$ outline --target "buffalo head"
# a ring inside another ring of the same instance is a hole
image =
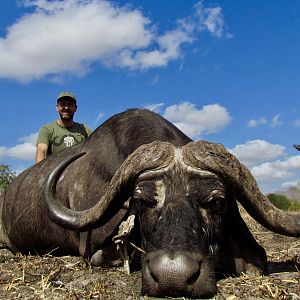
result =
[[[55,196],[55,186],[62,172],[78,155],[63,162],[55,169],[47,179],[45,193],[47,205],[52,219],[58,224],[67,228],[80,231],[101,226],[117,213],[127,199],[131,197],[131,205],[135,205],[140,229],[141,246],[145,252],[142,258],[142,293],[155,296],[167,295],[171,296],[210,297],[216,294],[216,274],[220,272],[239,273],[252,271],[262,273],[266,263],[265,251],[256,243],[239,214],[236,203],[237,199],[255,219],[267,228],[275,232],[291,236],[300,236],[300,220],[298,214],[286,213],[274,207],[259,190],[255,180],[247,168],[243,165],[221,145],[202,141],[190,143],[182,147],[176,147],[169,143],[156,141],[150,144],[142,145],[127,158],[113,177],[105,194],[94,207],[83,211],[74,211],[64,206]]]

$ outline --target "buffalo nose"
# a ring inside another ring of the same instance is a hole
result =
[[[171,288],[174,286],[177,288],[186,288],[186,286],[194,283],[198,278],[200,274],[200,269],[201,263],[185,255],[178,254],[173,256],[167,254],[157,256],[150,260],[148,264],[150,273],[154,281],[158,283],[159,285],[167,288]]]
[[[146,254],[143,260],[142,275],[142,294],[153,296],[173,296],[177,297],[182,296],[196,298],[206,297],[207,298],[214,296],[216,293],[216,284],[213,266],[207,259],[203,259],[203,255],[192,251],[183,251],[169,252],[160,250],[162,251],[152,252]]]
[[[179,252],[172,254],[159,252],[161,253],[153,253],[148,256],[143,267],[143,280],[142,293],[155,296],[167,295],[170,296],[188,296],[186,295],[194,296],[203,293],[200,292],[202,284],[199,279],[201,276],[201,272],[202,258],[198,255],[193,255],[187,252]]]

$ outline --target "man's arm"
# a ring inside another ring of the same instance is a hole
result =
[[[37,163],[46,158],[47,155],[48,145],[41,143],[40,143],[36,145],[36,151],[35,162]]]
[[[51,140],[53,129],[51,129],[52,124],[47,124],[49,125],[44,125],[44,126],[40,128],[37,139],[36,147],[36,151],[35,162],[37,163],[46,158],[48,153],[48,147],[51,147]]]

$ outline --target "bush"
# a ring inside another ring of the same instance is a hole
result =
[[[300,211],[300,203],[298,202],[292,201],[292,202],[291,206],[289,210],[294,211]]]
[[[280,209],[288,211],[296,211],[300,210],[300,203],[290,200],[290,199],[283,195],[280,195],[272,193],[267,195],[268,199],[273,203],[273,205]]]
[[[16,174],[10,170],[9,166],[5,165],[0,165],[0,194],[4,191],[5,191],[9,184],[16,176]]]

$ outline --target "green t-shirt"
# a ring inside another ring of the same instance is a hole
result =
[[[38,135],[37,144],[42,143],[48,145],[48,151],[47,155],[54,154],[59,152],[66,148],[70,147],[77,144],[81,142],[89,136],[93,131],[88,127],[86,125],[74,122],[74,125],[71,127],[63,127],[58,124],[56,120],[53,123],[43,126],[40,130]]]

